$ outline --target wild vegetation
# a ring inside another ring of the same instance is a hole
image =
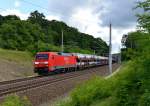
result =
[[[1,49],[0,47],[0,59],[1,59],[14,62],[17,63],[19,63],[23,65],[29,65],[30,64],[31,65],[32,64],[32,60],[34,59],[31,54],[30,52],[18,51],[11,50]]]
[[[34,58],[31,52],[23,51],[19,51],[11,50],[1,49],[0,47],[0,74],[1,72],[0,77],[0,81],[11,80],[19,78],[24,78],[24,77],[36,75],[35,73],[34,75],[33,68],[33,60]]]
[[[122,51],[122,55],[123,57],[127,62],[123,64],[119,72],[113,76],[107,79],[96,77],[94,78],[82,85],[80,85],[75,89],[73,90],[71,94],[67,100],[62,101],[55,105],[62,106],[150,106],[150,52],[150,23],[150,13],[149,15],[150,7],[150,0],[146,0],[138,3],[137,7],[142,9],[144,10],[144,14],[140,14],[138,15],[139,29],[138,31],[128,33],[128,37],[125,43],[126,48]],[[3,105],[6,106],[8,105]]]
[[[113,76],[107,79],[100,78],[98,77],[94,78],[82,85],[80,85],[75,89],[74,89],[69,97],[69,99],[64,100],[57,104],[55,105],[60,106],[150,106],[150,66],[149,68],[150,62],[150,29],[150,23],[150,13],[149,15],[150,7],[150,0],[146,0],[142,2],[139,2],[137,7],[142,9],[144,10],[144,14],[140,14],[136,16],[138,16],[139,28],[136,32],[132,32],[128,33],[128,36],[126,41],[124,44],[126,48],[122,49],[122,56],[126,63],[122,65],[122,66],[119,72]]]
[[[93,54],[95,50],[96,55],[97,54],[104,54],[108,53],[108,47],[106,43],[100,38],[94,38],[93,36],[79,32],[76,28],[71,27],[67,26],[64,22],[60,22],[55,20],[50,21],[46,19],[43,13],[39,13],[38,11],[33,11],[35,12],[31,12],[31,13],[27,20],[22,20],[17,16],[13,15],[3,16],[0,15],[0,47],[2,48],[15,50],[28,51],[34,53],[38,51],[56,51],[60,52],[61,50],[60,46],[61,44],[61,38],[62,30],[64,34],[64,38],[65,52],[74,52],[85,53],[89,53]]]
[[[145,55],[133,61],[131,61],[126,64],[122,66],[119,73],[108,79],[104,79],[99,77],[94,78],[84,84],[79,86],[75,89],[72,92],[68,100],[61,101],[60,103],[56,104],[56,106],[149,106],[150,104],[150,71],[149,73],[150,67],[149,68],[150,61],[150,57],[149,55]]]
[[[9,96],[5,99],[3,103],[0,104],[0,106],[32,106],[27,97],[24,97],[20,98],[20,97],[16,95],[13,95]]]
[[[123,48],[122,51],[122,58],[123,56],[122,60],[130,60],[132,58],[139,57],[135,55],[137,55],[137,53],[142,56],[142,52],[146,52],[144,51],[146,50],[142,51],[144,47],[145,48],[148,50],[149,46],[148,43],[149,43],[148,39],[149,41],[150,31],[150,0],[146,0],[142,2],[138,2],[138,3],[136,7],[137,8],[139,8],[143,10],[143,13],[139,14],[137,14],[138,20],[137,20],[139,24],[138,25],[138,30],[135,32],[129,32],[127,36],[127,40],[126,41],[123,45],[125,45],[126,48]]]

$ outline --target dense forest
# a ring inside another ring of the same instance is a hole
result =
[[[60,52],[61,50],[61,34],[63,29],[64,37],[64,52],[74,52],[85,53],[89,53],[93,54],[95,50],[95,53],[100,55],[108,53],[108,47],[106,43],[100,38],[95,38],[91,35],[85,34],[78,31],[78,29],[69,26],[63,22],[58,21],[54,20],[50,21],[46,19],[43,13],[39,13],[38,11],[35,11],[30,13],[30,15],[27,20],[21,20],[18,16],[14,15],[2,16],[0,14],[0,48],[1,48],[24,51],[29,51],[33,53],[35,53],[39,51],[55,51]]]

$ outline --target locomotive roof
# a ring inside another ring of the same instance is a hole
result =
[[[48,54],[57,55],[70,56],[77,56],[79,58],[91,58],[104,59],[108,59],[108,57],[99,56],[95,55],[86,54],[76,53],[69,53],[55,52],[39,52],[36,54]]]
[[[39,52],[36,54],[55,54],[56,56],[57,52]]]

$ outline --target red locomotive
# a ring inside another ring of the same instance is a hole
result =
[[[62,70],[66,71],[69,70],[73,70],[86,68],[95,66],[104,65],[108,64],[108,59],[107,57],[103,57],[94,55],[81,54],[77,53],[65,53],[49,52],[40,52],[36,54],[34,64],[34,72],[35,72],[39,74],[47,74],[51,72],[56,72]]]

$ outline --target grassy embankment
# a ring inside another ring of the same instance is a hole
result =
[[[32,60],[33,58],[31,54],[27,52],[18,51],[10,50],[0,49],[0,77],[3,78],[4,76],[5,80],[9,80],[14,78],[14,79],[18,77],[14,75],[10,72],[14,72],[14,74],[18,75],[20,77],[24,77],[30,75],[32,75],[33,72],[31,71],[34,71],[30,69],[32,66]],[[8,96],[3,103],[0,104],[0,106],[31,106],[31,105],[27,98],[26,97],[20,98],[16,95],[11,95],[13,96]],[[21,66],[22,70],[23,69],[23,71],[21,70],[19,70]],[[7,67],[2,67],[5,66]],[[28,69],[29,68],[29,71]],[[9,72],[6,72],[7,71]]]
[[[2,59],[6,60],[11,61],[25,65],[27,65],[31,63],[33,58],[31,54],[29,52],[19,51],[11,50],[1,49],[0,47],[0,59]]]
[[[7,97],[6,98],[3,103],[0,104],[0,106],[32,106],[30,102],[26,96],[25,96],[21,98],[18,96],[16,95],[12,95]]]
[[[84,84],[83,85],[79,85],[76,89],[74,89],[68,99],[63,100],[57,103],[56,102],[56,106],[150,106],[150,66],[149,68],[150,62],[150,56],[148,53],[147,55],[145,54],[138,58],[129,62],[122,67],[118,73],[111,77],[107,79],[98,77],[96,77],[88,81]]]
[[[9,80],[13,79],[20,78],[33,75],[34,74],[33,71],[33,66],[32,62],[33,58],[32,54],[28,52],[18,51],[13,50],[9,50],[1,49],[0,47],[0,78],[1,82],[3,80]]]

